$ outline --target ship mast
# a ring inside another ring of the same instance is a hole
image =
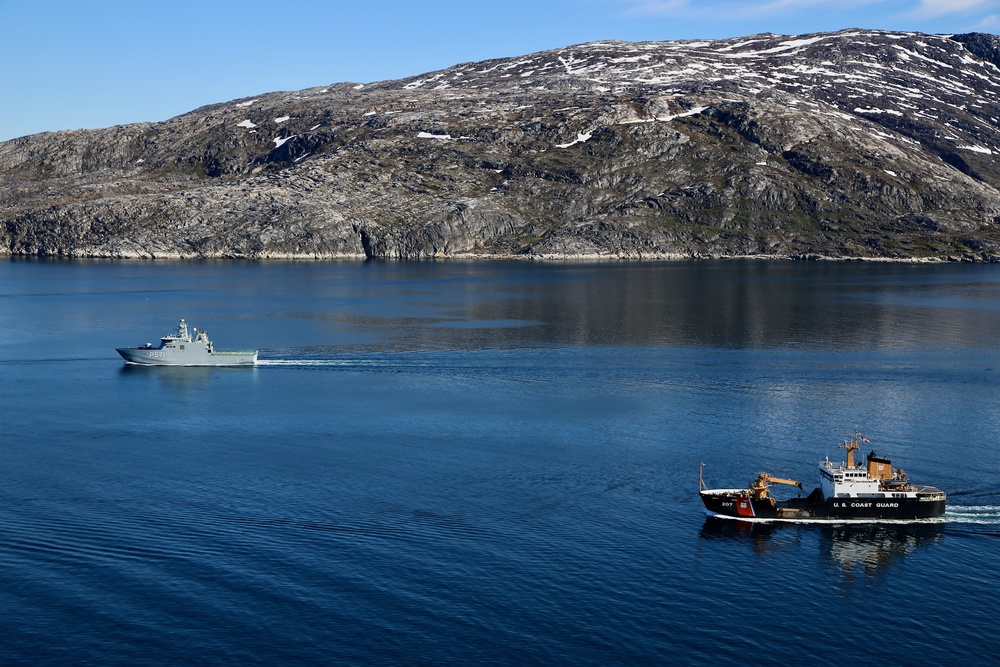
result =
[[[847,457],[846,464],[849,469],[855,467],[854,452],[860,449],[858,442],[860,435],[857,431],[854,436],[850,440],[844,441],[846,442],[838,447],[847,450]]]

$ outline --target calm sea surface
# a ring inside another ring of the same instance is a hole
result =
[[[1000,655],[996,620],[1000,602],[1000,266],[736,262],[574,265],[517,263],[170,263],[9,261],[0,269],[0,665],[400,664],[663,664],[958,665]],[[920,524],[804,525],[748,524],[706,517],[697,495],[699,463],[712,486],[742,486],[763,471],[816,485],[819,459],[844,457],[839,445],[857,428],[912,478],[950,493],[945,520]],[[127,368],[113,348],[155,342],[182,318],[207,330],[219,349],[260,348],[261,365],[248,369]]]

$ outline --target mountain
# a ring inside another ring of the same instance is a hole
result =
[[[124,257],[309,257],[408,258],[474,256],[673,258],[746,256],[1000,261],[1000,41],[984,34],[950,35],[848,30],[795,37],[765,34],[730,40],[590,43],[517,57],[465,64],[402,80],[277,92],[201,108],[164,122],[34,135],[0,143],[0,252],[21,255]]]

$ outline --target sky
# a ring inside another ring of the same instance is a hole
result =
[[[161,121],[205,105],[280,90],[294,90],[348,81],[364,83],[416,75],[465,62],[520,55],[592,41],[611,39],[637,41],[736,37],[761,32],[795,35],[852,28],[867,28],[931,33],[1000,32],[1000,0],[507,0],[500,2],[457,0],[0,0],[0,141],[40,132]]]

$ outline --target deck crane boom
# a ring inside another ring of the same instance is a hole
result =
[[[750,485],[749,489],[753,498],[758,499],[768,498],[770,486],[774,484],[782,484],[796,486],[800,489],[803,488],[801,483],[794,480],[776,477],[772,476],[765,472],[761,472],[755,480]]]

